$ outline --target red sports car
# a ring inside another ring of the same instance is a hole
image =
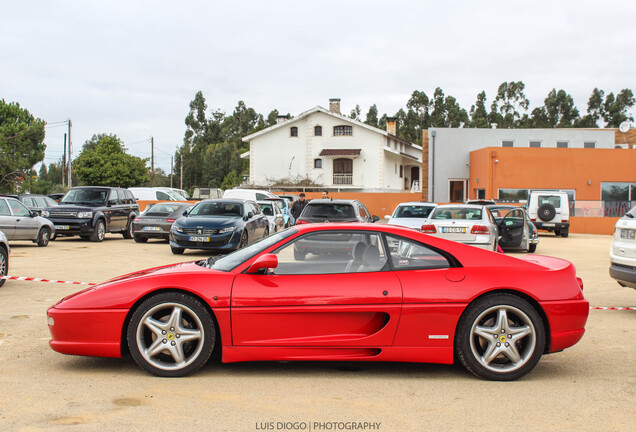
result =
[[[560,351],[577,343],[583,335],[589,307],[582,293],[582,283],[570,261],[544,256],[532,256],[521,259],[430,236],[408,228],[371,224],[310,224],[287,229],[236,252],[201,261],[160,267],[126,275],[68,296],[47,311],[52,348],[60,353],[91,356],[120,357],[129,352],[141,367],[156,375],[170,377],[189,375],[205,365],[214,349],[221,350],[222,362],[273,360],[385,361],[451,363],[457,360],[476,376],[494,380],[515,380],[532,370],[543,354]]]

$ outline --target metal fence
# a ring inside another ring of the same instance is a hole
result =
[[[352,179],[352,174],[333,174],[333,185],[351,185],[353,184]]]

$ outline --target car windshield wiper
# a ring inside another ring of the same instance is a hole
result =
[[[633,217],[635,216],[630,213],[626,213],[625,216],[631,218],[635,218]]]

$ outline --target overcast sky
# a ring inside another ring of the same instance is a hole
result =
[[[479,92],[485,89],[489,104],[502,81],[524,81],[531,108],[541,104],[551,88],[564,89],[571,94],[583,114],[590,94],[595,87],[616,93],[625,87],[636,91],[636,61],[633,54],[636,43],[636,1],[498,1],[346,1],[258,0],[224,1],[30,1],[2,1],[0,20],[0,98],[20,105],[51,124],[71,118],[74,157],[86,139],[97,133],[115,133],[122,139],[133,155],[150,157],[149,136],[155,137],[156,165],[170,171],[170,156],[182,143],[188,106],[198,89],[202,91],[210,108],[231,113],[239,100],[266,116],[273,108],[294,115],[318,105],[328,108],[328,98],[340,97],[344,114],[359,104],[364,114],[374,102],[381,113],[393,114],[405,105],[414,89],[431,95],[438,85],[468,110]],[[62,157],[64,125],[47,126],[47,164]]]

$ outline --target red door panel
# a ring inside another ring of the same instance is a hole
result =
[[[401,286],[394,272],[363,273],[316,275],[256,275],[240,274],[234,281],[231,304],[233,345],[270,346],[388,346],[392,344],[399,320],[402,298]]]

